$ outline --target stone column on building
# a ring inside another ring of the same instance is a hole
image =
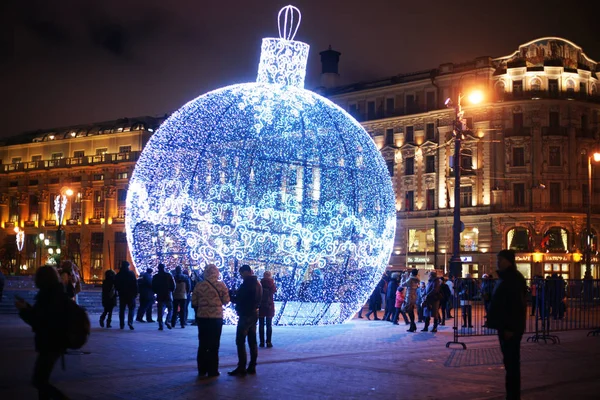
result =
[[[81,215],[81,222],[86,225],[89,224],[89,220],[93,217],[93,199],[94,193],[93,188],[89,187],[85,187],[87,188],[82,188]]]
[[[4,227],[5,222],[9,221],[8,220],[8,204],[9,198],[7,194],[5,193],[1,193],[0,196],[0,222],[2,227]]]
[[[48,190],[41,190],[39,193],[38,206],[39,208],[38,227],[42,227],[45,226],[45,222],[48,218],[49,210],[49,194]]]
[[[18,195],[19,218],[19,222],[23,225],[24,221],[29,221],[30,218],[29,213],[29,193],[25,192],[20,192]]]
[[[116,191],[116,187],[111,185],[103,187],[105,202],[104,209],[105,223],[103,224],[104,232],[103,255],[105,269],[109,269],[114,266],[115,253],[114,232],[112,228],[112,220],[117,213]]]

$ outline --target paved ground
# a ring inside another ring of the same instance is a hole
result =
[[[51,379],[73,399],[363,399],[503,399],[503,372],[500,353],[494,337],[467,338],[468,349],[446,349],[445,344],[451,337],[449,326],[436,335],[429,333],[408,334],[405,327],[377,321],[355,320],[345,325],[312,327],[274,327],[274,349],[259,349],[258,375],[241,378],[228,377],[225,373],[236,365],[233,327],[225,327],[222,338],[221,355],[221,378],[197,381],[195,372],[196,328],[191,326],[158,332],[156,324],[136,324],[136,330],[101,329],[97,325],[97,316],[92,316],[94,328],[89,343],[84,350],[91,354],[67,356],[67,371],[56,369]],[[600,354],[600,338],[586,338],[584,331],[560,334],[563,343],[559,345],[523,343],[523,399],[563,399],[568,397],[580,399],[600,399],[600,370],[597,365]],[[31,331],[16,316],[2,315],[0,319],[0,399],[35,399],[36,395],[29,382],[34,356]]]

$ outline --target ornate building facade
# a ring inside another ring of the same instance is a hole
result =
[[[125,233],[125,203],[128,181],[140,152],[154,130],[158,128],[163,119],[145,117],[132,120],[128,119],[27,133],[4,141],[0,149],[0,219],[2,226],[0,262],[5,273],[22,274],[31,274],[41,262],[46,262],[49,255],[55,257],[58,249],[61,257],[72,259],[80,266],[85,280],[93,282],[102,278],[104,270],[117,267],[122,260],[130,260]],[[60,229],[55,202],[57,195],[66,195],[63,223]],[[24,232],[23,247],[19,253],[16,243],[16,233],[19,229]]]
[[[566,40],[558,38],[543,38],[522,45],[511,55],[498,58],[482,57],[463,64],[443,64],[433,70],[401,75],[377,81],[323,89],[324,93],[358,119],[372,136],[388,164],[397,198],[398,221],[395,248],[390,261],[392,268],[409,267],[446,269],[452,250],[452,232],[455,182],[452,169],[454,109],[445,108],[446,98],[456,101],[459,93],[466,94],[474,88],[485,92],[485,101],[476,107],[463,101],[468,130],[460,153],[461,175],[461,219],[465,227],[461,235],[462,271],[478,277],[495,269],[495,254],[504,247],[516,250],[519,269],[527,276],[556,273],[573,278],[581,278],[585,270],[583,253],[586,248],[586,211],[588,203],[588,158],[595,151],[600,151],[599,129],[600,107],[598,64],[584,54],[581,48]],[[595,165],[592,189],[592,232],[594,236],[600,229],[600,168]],[[593,236],[592,274],[598,279],[598,237]]]
[[[586,208],[591,200],[593,241],[592,274],[599,279],[598,236],[600,229],[600,166],[594,165],[591,199],[588,195],[587,159],[600,148],[600,97],[599,66],[576,45],[561,38],[543,38],[522,45],[511,55],[497,58],[483,57],[461,64],[443,64],[434,69],[344,86],[321,88],[322,92],[360,121],[373,138],[387,162],[396,194],[397,224],[396,240],[390,263],[392,269],[408,267],[445,269],[452,253],[452,231],[455,183],[452,170],[454,109],[447,109],[443,103],[475,88],[485,91],[485,102],[475,107],[464,103],[467,131],[460,156],[461,174],[461,219],[465,226],[460,238],[464,272],[478,277],[494,270],[496,252],[505,247],[516,250],[519,269],[526,275],[557,273],[572,278],[581,278],[585,269],[582,254],[586,247]],[[74,259],[82,268],[86,281],[100,279],[104,270],[117,267],[121,260],[129,259],[124,227],[126,190],[135,162],[148,139],[164,119],[146,117],[23,134],[0,145],[0,233],[0,263],[5,272],[30,273],[50,252],[60,248],[62,256]],[[336,84],[340,53],[330,49],[321,53],[324,83]],[[73,193],[67,199],[60,245],[54,199],[71,188]],[[22,252],[17,252],[15,226],[25,234]],[[38,238],[41,232],[50,240],[48,244]]]

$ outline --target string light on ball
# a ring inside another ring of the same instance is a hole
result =
[[[372,140],[357,121],[331,101],[303,88],[309,49],[307,44],[294,40],[301,18],[299,9],[288,5],[279,12],[279,38],[263,38],[257,82],[233,85],[212,91],[189,102],[171,116],[150,139],[138,161],[130,182],[127,198],[127,236],[135,266],[140,270],[163,263],[172,268],[180,264],[199,271],[211,263],[217,265],[227,286],[234,290],[241,283],[235,271],[243,264],[250,264],[260,277],[264,271],[271,270],[277,285],[275,325],[304,325],[339,323],[348,320],[366,301],[385,269],[392,249],[396,225],[395,199],[386,165]],[[224,311],[228,320],[235,321],[234,310],[230,306]]]

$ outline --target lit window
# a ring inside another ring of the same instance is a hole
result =
[[[433,252],[435,248],[435,237],[434,228],[428,229],[409,229],[409,238],[408,242],[409,248],[409,252]]]
[[[460,236],[461,240],[461,247],[463,251],[477,251],[478,247],[478,239],[479,229],[476,227],[472,228],[467,228],[462,232]]]

